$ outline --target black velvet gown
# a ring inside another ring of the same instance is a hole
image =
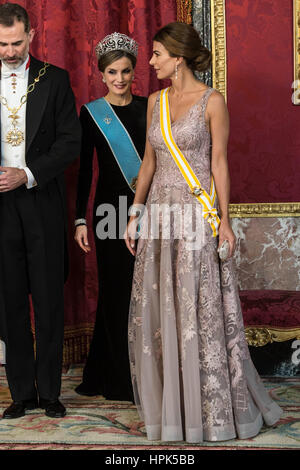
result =
[[[128,354],[128,313],[132,283],[134,263],[134,258],[128,250],[123,239],[118,239],[119,227],[118,215],[119,211],[119,196],[126,196],[128,209],[133,202],[134,194],[128,185],[103,135],[85,107],[83,105],[80,116],[83,133],[78,184],[76,218],[85,218],[92,180],[93,154],[95,147],[98,159],[99,173],[94,204],[93,221],[98,269],[99,291],[97,314],[93,337],[87,361],[84,370],[82,383],[77,389],[78,393],[90,395],[102,394],[106,399],[117,400],[133,400]],[[146,134],[146,122],[147,98],[134,96],[132,102],[125,106],[112,106],[115,112],[127,130],[141,158],[144,153]],[[112,204],[115,208],[117,216],[117,239],[99,239],[96,235],[96,226],[102,217],[96,216],[96,210],[99,205],[104,203]]]

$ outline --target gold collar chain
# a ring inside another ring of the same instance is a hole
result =
[[[0,95],[0,100],[2,105],[6,106],[6,107],[11,114],[8,117],[12,120],[11,124],[12,128],[6,135],[6,143],[7,143],[13,146],[19,146],[24,140],[24,134],[17,126],[17,120],[21,117],[16,114],[27,101],[28,94],[34,91],[36,85],[39,81],[42,76],[45,75],[47,67],[51,66],[45,61],[43,68],[41,68],[37,76],[34,80],[28,87],[25,95],[22,96],[20,100],[20,104],[17,108],[13,108],[9,107],[8,103],[6,98]]]

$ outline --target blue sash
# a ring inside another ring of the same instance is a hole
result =
[[[128,132],[116,114],[111,106],[104,98],[100,98],[85,105],[90,114],[105,138],[116,160],[123,175],[132,191],[135,192],[137,177],[141,163],[140,157]]]

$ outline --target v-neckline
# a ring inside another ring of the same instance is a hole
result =
[[[210,88],[211,87],[208,87],[200,98],[192,105],[180,116],[174,121],[171,121],[171,110],[170,105],[169,96],[167,96],[169,108],[170,118],[171,126],[175,125],[175,124],[189,113],[203,98]]]

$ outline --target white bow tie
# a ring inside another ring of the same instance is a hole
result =
[[[24,78],[25,74],[24,72],[16,72],[13,70],[2,70],[1,76],[5,79],[6,78],[11,78],[9,77],[14,76],[18,78]]]

